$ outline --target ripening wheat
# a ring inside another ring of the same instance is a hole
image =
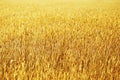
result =
[[[120,0],[42,0],[4,0],[0,0],[0,80],[120,80]]]

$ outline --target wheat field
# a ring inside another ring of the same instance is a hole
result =
[[[120,0],[0,0],[0,80],[120,80]]]

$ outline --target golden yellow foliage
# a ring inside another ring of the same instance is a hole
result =
[[[120,80],[120,1],[118,0],[65,0],[24,0],[1,0],[0,3],[0,80]]]

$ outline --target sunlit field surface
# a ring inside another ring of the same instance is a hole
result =
[[[120,0],[0,0],[0,80],[120,80]]]

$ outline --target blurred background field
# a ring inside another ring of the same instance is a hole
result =
[[[0,0],[0,80],[120,80],[120,0],[42,0],[4,0]]]

